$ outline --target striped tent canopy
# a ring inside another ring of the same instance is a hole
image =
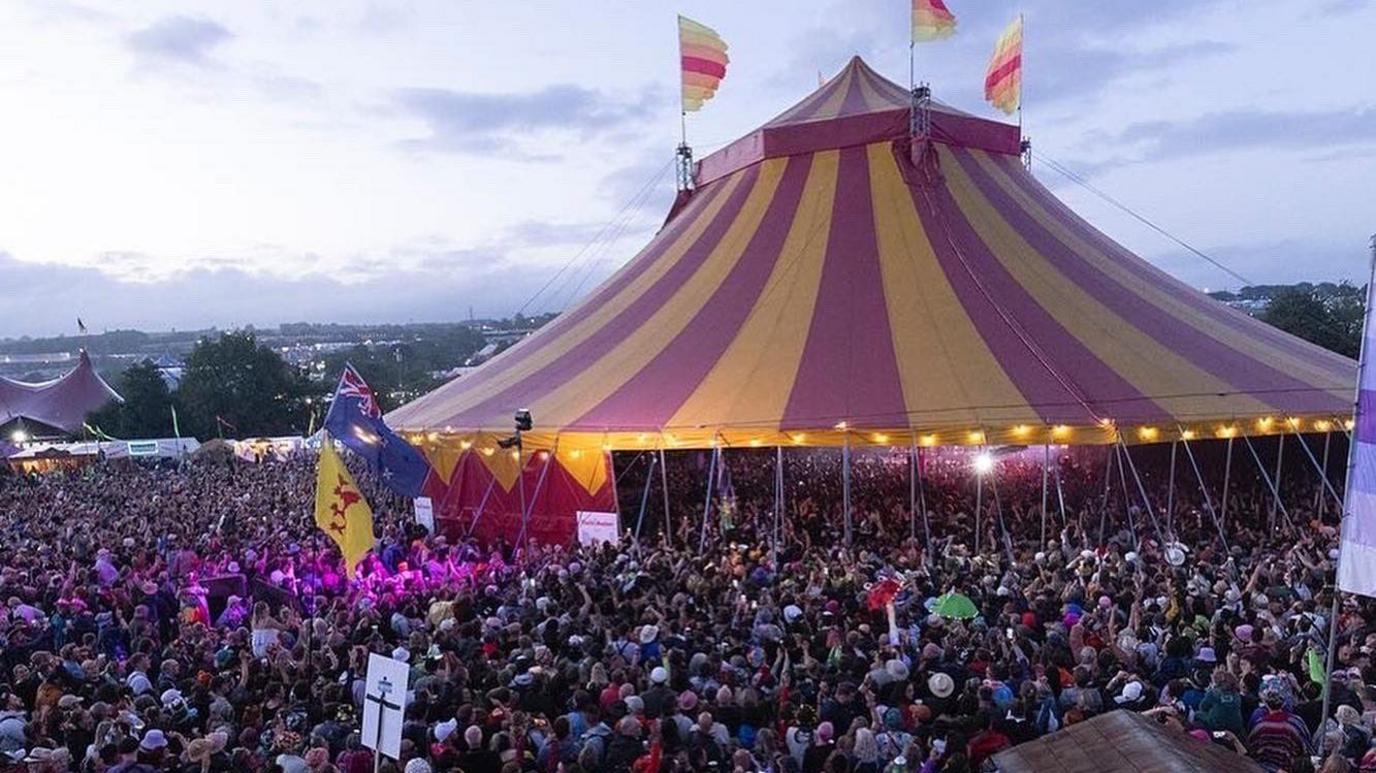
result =
[[[387,420],[403,430],[477,443],[509,431],[513,410],[528,407],[537,425],[527,442],[535,446],[621,449],[759,445],[1061,443],[1129,442],[1329,429],[1348,418],[1356,363],[1269,327],[1188,287],[1110,240],[1057,200],[1020,163],[1018,129],[934,104],[932,142],[910,147],[906,92],[856,59],[816,92],[766,125],[699,163],[695,193],[642,251],[581,302],[496,359],[392,413]]]

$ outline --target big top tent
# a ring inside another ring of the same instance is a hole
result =
[[[8,430],[23,423],[28,435],[75,434],[81,430],[88,414],[99,409],[112,401],[122,402],[122,398],[97,373],[86,352],[82,350],[79,354],[77,365],[71,370],[57,378],[45,382],[31,383],[0,377],[0,429]]]
[[[563,454],[575,450],[767,445],[1061,443],[1129,442],[1329,429],[1349,416],[1355,363],[1270,327],[1179,282],[1102,234],[1061,203],[1023,167],[1018,129],[932,103],[930,142],[909,142],[909,93],[856,59],[817,91],[759,129],[698,162],[693,193],[644,249],[597,289],[538,332],[478,369],[394,411],[387,420],[431,449],[487,449],[510,429],[513,409],[529,408],[537,424],[526,443]]]

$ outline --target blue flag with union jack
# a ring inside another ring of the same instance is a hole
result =
[[[346,363],[323,425],[325,430],[351,450],[365,459],[373,472],[379,475],[385,484],[396,493],[410,497],[422,496],[432,469],[423,454],[385,425],[376,395],[351,364]]]

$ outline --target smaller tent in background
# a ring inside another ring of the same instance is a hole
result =
[[[45,382],[31,383],[0,377],[0,437],[10,438],[20,429],[29,437],[48,437],[79,434],[88,415],[113,401],[123,402],[122,397],[101,378],[94,368],[86,351],[82,350],[75,368],[60,377]]]

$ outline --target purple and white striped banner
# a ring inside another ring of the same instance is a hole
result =
[[[1376,597],[1376,369],[1362,365],[1352,440],[1353,444],[1345,497],[1345,516],[1343,521],[1337,579],[1340,591]],[[1363,357],[1365,362],[1376,350],[1376,331],[1372,324],[1371,296],[1368,291],[1367,314],[1364,327]]]

